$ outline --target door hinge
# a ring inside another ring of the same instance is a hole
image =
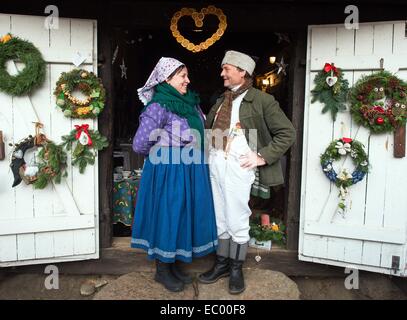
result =
[[[392,265],[391,267],[394,272],[397,272],[395,271],[399,270],[400,266],[400,256],[392,256]]]

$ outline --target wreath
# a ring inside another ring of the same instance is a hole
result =
[[[346,104],[347,95],[349,91],[348,82],[343,76],[341,69],[335,67],[333,63],[325,63],[324,68],[316,76],[314,80],[315,88],[311,91],[312,97],[311,103],[319,101],[325,105],[322,110],[322,114],[330,110],[333,121],[335,121],[338,111],[346,110]]]
[[[170,29],[177,42],[179,43],[188,50],[194,52],[194,53],[203,51],[207,49],[220,39],[224,33],[227,27],[227,21],[226,16],[221,9],[217,8],[213,5],[209,5],[208,7],[204,8],[199,12],[192,8],[183,8],[175,13],[171,19]],[[213,33],[211,37],[197,45],[191,42],[183,36],[181,34],[178,28],[178,22],[182,17],[186,16],[190,16],[194,21],[196,28],[202,28],[204,19],[206,15],[214,15],[218,18],[219,22],[217,30]]]
[[[399,126],[406,124],[407,114],[406,108],[407,102],[407,83],[387,71],[380,71],[374,74],[362,77],[355,85],[350,92],[351,112],[355,122],[369,128],[372,132],[377,133],[390,132],[395,130]]]
[[[56,183],[60,183],[62,177],[67,177],[66,168],[66,164],[67,156],[62,147],[47,139],[45,135],[39,134],[34,137],[30,135],[30,136],[22,140],[20,143],[16,144],[12,154],[10,167],[11,167],[14,177],[14,181],[12,187],[19,185],[23,181],[27,184],[33,184],[34,188],[41,189],[45,188],[49,182],[53,181]],[[38,163],[27,165],[24,159],[25,152],[30,149],[36,149],[41,148],[38,154]]]
[[[72,150],[74,144],[76,143],[72,156],[72,165],[79,166],[80,173],[84,173],[85,169],[88,164],[93,165],[98,151],[103,149],[109,145],[107,138],[101,135],[99,131],[95,130],[89,130],[89,124],[84,124],[80,126],[75,124],[75,129],[71,131],[69,135],[62,136],[62,145],[68,151]]]
[[[344,214],[346,207],[345,203],[346,197],[349,192],[347,188],[363,180],[364,177],[368,171],[369,164],[368,157],[363,148],[363,144],[355,140],[348,138],[342,138],[337,140],[332,141],[320,158],[320,161],[323,172],[328,178],[331,181],[340,189],[339,196],[341,200],[338,205],[339,209],[339,213]],[[350,174],[347,169],[342,169],[339,175],[335,172],[332,164],[343,156],[347,156],[349,154],[355,166],[355,170]]]
[[[40,52],[32,43],[13,36],[8,34],[0,38],[0,90],[12,96],[21,96],[29,94],[36,88],[42,85],[45,79],[46,69],[46,64]],[[18,60],[25,64],[25,68],[16,75],[13,76],[8,73],[5,65],[8,60]]]
[[[62,109],[65,116],[73,118],[96,118],[103,110],[105,103],[105,90],[99,78],[94,73],[81,69],[75,69],[69,72],[63,72],[56,84],[56,88],[54,94],[56,97],[56,105]],[[78,90],[87,97],[84,99],[80,99],[71,95],[74,90]]]

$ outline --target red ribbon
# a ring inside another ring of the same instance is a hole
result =
[[[336,74],[338,73],[337,69],[334,65],[332,62],[332,64],[326,63],[325,62],[324,71],[327,73],[331,71],[331,70]]]
[[[373,108],[374,110],[380,112],[378,113],[383,113],[381,114],[385,113],[385,111],[383,107],[379,106],[374,106]]]
[[[83,132],[87,135],[88,139],[88,145],[92,145],[92,141],[88,131],[89,127],[89,125],[88,124],[84,124],[80,126],[79,125],[75,125],[76,133],[76,137],[75,135],[76,140],[79,140],[81,133]]]

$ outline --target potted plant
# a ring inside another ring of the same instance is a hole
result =
[[[250,224],[250,229],[249,234],[251,238],[249,244],[249,245],[253,247],[266,249],[271,250],[272,244],[275,244],[284,246],[286,242],[285,227],[281,220],[276,218],[272,218],[267,214],[256,215],[251,221]]]

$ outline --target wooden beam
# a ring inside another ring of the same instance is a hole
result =
[[[296,141],[290,150],[288,161],[288,169],[287,208],[287,216],[286,220],[287,230],[287,248],[290,250],[297,250],[299,238],[299,222],[301,186],[302,152],[303,126],[303,118],[305,78],[306,45],[307,33],[306,28],[298,32],[296,36],[289,74],[290,83],[289,84],[289,116],[297,132]]]
[[[398,127],[394,133],[394,157],[397,158],[401,158],[405,157],[406,134],[406,133],[406,125],[403,125]]]
[[[357,71],[372,70],[379,71],[385,69],[392,72],[396,72],[400,70],[407,70],[407,63],[405,60],[405,55],[363,55],[359,56],[351,56],[351,58],[348,56],[335,56],[335,65],[341,66],[342,71]],[[318,72],[323,68],[325,63],[332,60],[332,57],[314,57],[311,59],[310,70],[312,72]],[[383,65],[381,65],[380,60],[383,59]],[[357,65],[357,68],[354,66]]]
[[[85,229],[94,228],[95,224],[95,218],[93,214],[89,215],[69,216],[56,216],[28,218],[27,217],[19,219],[0,219],[0,233],[2,236],[7,235],[26,234],[70,230]]]
[[[99,153],[99,193],[100,223],[99,227],[100,235],[100,243],[102,248],[111,247],[113,233],[112,218],[113,164],[114,130],[114,101],[115,95],[114,91],[113,74],[111,62],[112,58],[112,50],[111,35],[112,29],[110,24],[109,11],[107,7],[105,11],[107,15],[98,21],[98,50],[99,54],[98,59],[98,73],[106,90],[106,103],[105,108],[99,118],[99,131],[109,140],[109,146]]]
[[[375,226],[376,227],[353,225],[341,225],[330,223],[323,223],[316,221],[305,221],[304,226],[304,234],[310,234],[314,235],[350,239],[355,239],[376,242],[381,242],[386,243],[397,244],[401,245],[406,243],[406,232],[404,225],[387,227]],[[357,233],[354,231],[357,230]]]
[[[102,250],[101,259],[97,260],[79,261],[56,263],[60,274],[71,275],[122,275],[134,272],[151,272],[155,271],[155,264],[146,258],[146,254],[142,250],[130,249],[125,250],[108,248]],[[299,261],[297,252],[285,250],[273,250],[271,252],[265,251],[260,252],[262,259],[258,264],[254,258],[257,254],[256,250],[250,250],[243,268],[254,268],[270,270],[282,272],[288,276],[309,277],[343,277],[344,273],[343,268],[307,262]],[[201,273],[210,269],[213,264],[214,255],[209,255],[198,259],[194,259],[192,263],[187,265],[188,272],[195,273]],[[8,275],[17,273],[22,274],[31,273],[44,274],[45,264],[39,265],[22,266],[11,268],[2,268],[1,271]]]

